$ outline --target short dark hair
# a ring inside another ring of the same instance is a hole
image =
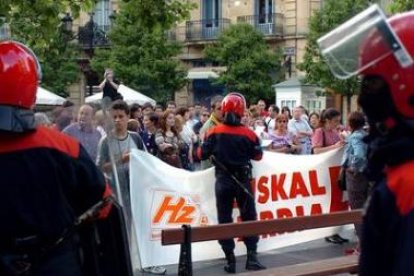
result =
[[[154,126],[157,127],[158,127],[159,119],[158,115],[154,112],[152,112],[146,115],[144,115],[144,117],[148,117],[148,118],[152,123],[153,121]]]
[[[141,110],[141,106],[139,104],[135,103],[130,106],[130,111],[132,114],[139,110],[140,108]]]
[[[224,97],[220,95],[216,95],[218,96],[215,96],[212,98],[210,104],[211,102],[211,108],[213,111],[216,107],[217,102],[218,103],[222,104],[220,103],[222,102]]]
[[[179,115],[184,116],[187,111],[188,113],[189,109],[186,107],[181,107],[177,109],[176,114]]]
[[[154,109],[155,111],[155,109],[159,109],[164,110],[163,106],[158,104],[157,104]]]
[[[111,108],[111,110],[124,110],[127,115],[131,114],[130,113],[130,109],[128,105],[125,101],[121,100],[116,100],[112,103]]]
[[[176,103],[173,101],[167,101],[166,106],[167,108],[168,106],[169,105],[174,105],[176,108]]]
[[[353,112],[349,114],[348,121],[349,127],[350,127],[352,131],[362,128],[365,124],[365,117],[363,113],[356,111]]]
[[[152,108],[150,109],[154,110],[153,105],[152,107],[151,103],[147,102],[143,104],[141,108],[142,108],[142,110],[146,109],[147,108]]]

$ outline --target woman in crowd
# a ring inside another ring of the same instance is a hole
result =
[[[160,122],[160,127],[157,131],[155,135],[155,142],[158,147],[158,154],[159,158],[170,165],[179,168],[183,168],[179,157],[180,141],[179,134],[176,128],[176,123],[174,111],[166,110],[163,115]]]
[[[292,119],[291,109],[290,111],[289,107],[285,106],[283,108],[282,106],[281,113],[281,114],[285,114],[287,116],[288,120]]]
[[[175,121],[176,119],[176,129],[179,134],[180,139],[180,143],[179,154],[181,162],[182,168],[186,170],[192,170],[192,166],[193,160],[192,156],[193,146],[193,141],[194,133],[191,128],[187,127],[186,123],[189,117],[189,112],[187,108],[182,108],[182,107],[177,110]]]
[[[346,188],[349,196],[349,204],[352,210],[362,208],[368,197],[369,186],[368,181],[363,172],[367,165],[367,144],[364,143],[363,139],[367,134],[363,129],[365,122],[365,116],[360,112],[352,112],[349,116],[348,121],[348,125],[352,133],[346,138],[346,144],[342,162],[342,167],[345,171]],[[358,239],[359,240],[361,236],[361,224],[355,224],[355,228]],[[359,253],[359,247],[354,251]]]
[[[155,134],[157,129],[158,123],[158,116],[153,111],[152,113],[146,114],[143,117],[143,123],[144,129],[139,133],[148,152],[155,156],[157,155],[158,151],[158,147],[155,141]]]
[[[312,112],[309,116],[309,122],[310,126],[314,132],[319,126],[320,117],[319,114],[316,112]]]
[[[275,123],[275,127],[273,131],[269,132],[268,138],[272,140],[271,146],[270,144],[269,149],[271,151],[282,153],[294,153],[300,150],[300,146],[294,143],[292,135],[288,132],[287,125],[288,120],[287,116],[283,114],[276,115]]]
[[[312,148],[314,153],[317,154],[325,152],[342,147],[344,145],[344,141],[339,133],[338,128],[340,125],[340,112],[333,108],[328,108],[321,114],[320,123],[318,128],[316,129],[312,138]]]
[[[340,120],[340,112],[334,108],[328,108],[321,113],[320,120],[320,126],[316,129],[312,138],[312,148],[314,153],[317,154],[340,148],[344,145],[344,141],[341,137],[339,132]],[[343,238],[338,234],[334,234],[334,235],[326,237],[325,240],[332,243],[341,244],[349,241]]]

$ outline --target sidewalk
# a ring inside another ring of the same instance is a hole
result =
[[[313,241],[266,252],[259,253],[260,260],[266,267],[270,268],[294,264],[329,258],[344,256],[344,249],[356,246],[355,245],[355,238],[352,233],[352,231],[347,231],[343,236],[350,239],[351,242],[340,245],[328,243],[324,239],[320,239]],[[211,275],[230,275],[224,272],[223,267],[225,262],[224,255],[221,259],[217,259],[208,261],[197,262],[193,263],[193,274],[198,276]],[[244,266],[246,260],[246,256],[239,256],[237,259],[237,273],[245,272]],[[178,267],[177,265],[170,265],[165,267],[167,268],[167,275],[177,275]],[[139,275],[150,275],[143,273]]]

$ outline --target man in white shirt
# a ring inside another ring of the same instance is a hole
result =
[[[312,129],[311,128],[306,120],[302,119],[302,111],[300,107],[295,107],[293,110],[293,117],[288,123],[288,131],[293,134],[300,144],[301,146],[301,150],[300,154],[304,155],[305,154],[311,154],[311,137],[313,133]]]

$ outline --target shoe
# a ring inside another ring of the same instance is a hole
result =
[[[334,234],[334,235],[326,237],[325,238],[326,241],[331,243],[338,244],[342,244],[348,242],[349,242],[349,240],[341,237],[340,235],[336,234]]]
[[[257,253],[254,251],[248,251],[247,255],[246,266],[246,270],[252,270],[254,271],[259,270],[263,270],[267,268],[259,262],[257,258]]]
[[[147,267],[142,269],[143,271],[143,272],[156,275],[164,275],[166,272],[167,271],[165,267],[159,266],[150,266],[152,267]]]
[[[236,272],[236,260],[235,256],[233,252],[229,252],[231,253],[227,253],[226,256],[227,263],[224,267],[224,269],[227,273],[231,274],[235,274]]]

